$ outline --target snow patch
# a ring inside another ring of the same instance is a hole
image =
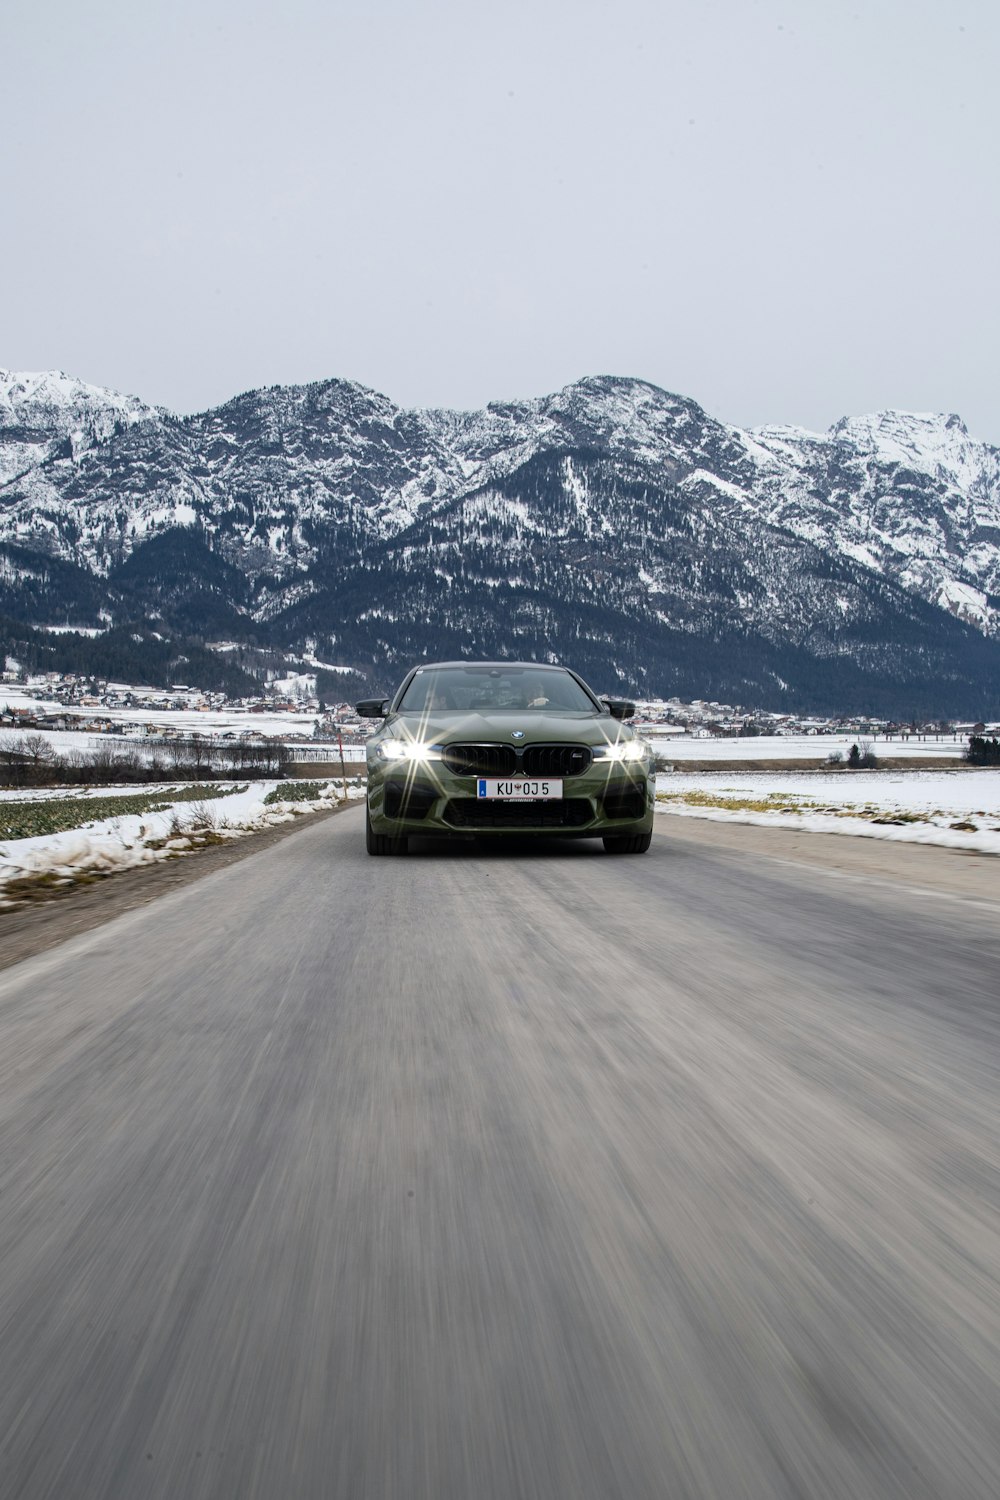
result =
[[[869,772],[815,773],[710,773],[658,776],[658,795],[670,799],[658,802],[657,811],[670,815],[791,828],[801,831],[865,837],[934,845],[1000,855],[1000,770],[904,771],[895,776]]]
[[[163,796],[168,805],[158,811],[120,816],[91,823],[84,828],[6,841],[0,847],[0,908],[13,904],[5,892],[12,882],[48,880],[68,885],[86,874],[105,875],[189,853],[198,847],[199,834],[206,829],[219,838],[237,838],[315,811],[335,808],[343,799],[343,784],[329,780],[317,799],[265,802],[267,795],[279,787],[293,789],[296,782],[265,781],[241,786],[228,796],[211,798],[201,806],[190,801],[169,802],[169,790]],[[120,793],[149,794],[157,789],[147,785],[116,788]],[[347,786],[347,801],[365,797],[363,786]],[[35,793],[20,791],[17,801],[47,800]],[[80,788],[58,789],[61,796],[80,796]],[[224,787],[226,783],[211,783],[214,792]]]

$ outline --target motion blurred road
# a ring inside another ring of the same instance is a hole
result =
[[[1000,921],[990,903],[832,877],[814,864],[772,861],[699,841],[698,825],[664,818],[649,856],[616,859],[587,844],[498,852],[417,846],[407,859],[366,858],[361,810],[352,810],[0,974],[0,1494],[11,1497],[466,1500],[482,1497],[630,1498],[996,1497],[1000,1490],[1000,985]]]

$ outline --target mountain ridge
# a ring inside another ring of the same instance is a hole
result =
[[[845,693],[916,690],[924,660],[931,697],[968,700],[992,692],[1000,651],[1000,451],[975,441],[954,414],[879,413],[839,420],[823,435],[781,425],[743,430],[718,421],[691,399],[626,376],[589,376],[545,397],[490,403],[480,411],[407,410],[357,382],[334,380],[250,390],[207,412],[180,416],[110,392],[103,416],[97,387],[20,375],[34,426],[0,398],[0,465],[11,443],[38,460],[0,486],[0,609],[19,624],[95,623],[95,601],[113,622],[144,606],[155,627],[196,636],[199,621],[258,646],[294,652],[316,637],[368,677],[449,639],[452,650],[504,648],[503,596],[517,609],[507,629],[523,650],[573,652],[587,610],[606,608],[594,667],[667,686],[696,659],[752,694],[810,692],[810,677],[833,684],[838,657]],[[63,571],[58,586],[45,584],[45,558],[80,571],[78,606]],[[793,677],[752,663],[751,640],[759,660],[788,653]],[[419,616],[403,620],[383,592],[397,589]],[[721,671],[726,651],[750,663],[741,675]],[[658,666],[640,656],[651,651],[670,657]],[[489,641],[475,623],[493,619]],[[615,650],[615,631],[633,645]],[[68,621],[44,618],[61,607]],[[859,671],[865,687],[845,685]]]

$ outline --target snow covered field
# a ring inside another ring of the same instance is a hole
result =
[[[42,733],[46,744],[54,754],[61,756],[77,753],[109,752],[115,749],[144,752],[151,756],[157,743],[156,737],[99,734],[72,730],[48,730],[42,731],[0,728],[0,749],[6,744],[15,744],[27,735]],[[286,743],[293,761],[305,763],[339,761],[341,752],[336,744],[311,742],[305,743],[289,741],[277,734],[273,738],[281,743]],[[364,744],[344,744],[344,763],[365,761],[366,755]],[[196,732],[216,741],[220,732],[200,724]],[[172,723],[173,728],[181,727]]]
[[[333,808],[342,800],[343,790],[338,782],[271,781],[250,783],[212,783],[166,787],[134,786],[7,791],[0,796],[0,830],[36,819],[59,818],[59,803],[93,803],[99,815],[107,802],[126,799],[139,809],[87,819],[85,807],[77,807],[73,815],[79,826],[23,837],[0,837],[0,908],[13,903],[11,898],[30,885],[68,885],[83,877],[106,874],[185,854],[208,844],[240,837],[314,811]],[[364,796],[364,789],[347,786],[348,800]]]
[[[89,710],[69,708],[53,700],[33,696],[18,688],[0,685],[0,706],[49,713],[94,713],[115,723],[146,724],[164,727],[177,732],[214,735],[256,732],[268,737],[281,738],[293,735],[311,737],[317,716],[315,712],[248,712],[235,709],[185,710],[159,710],[136,707],[123,708],[111,707]]]
[[[921,740],[916,737],[887,739],[856,734],[834,735],[769,736],[739,738],[698,738],[690,736],[658,735],[656,725],[638,725],[638,730],[659,755],[677,765],[690,761],[746,761],[749,767],[755,762],[776,760],[811,761],[820,767],[832,753],[839,752],[845,760],[853,744],[867,744],[881,762],[901,758],[954,759],[962,755],[968,742],[966,736]]]
[[[787,827],[806,831],[854,835],[945,846],[1000,854],[1000,770],[928,770],[889,772],[743,772],[661,773],[657,779],[659,811],[669,814]]]

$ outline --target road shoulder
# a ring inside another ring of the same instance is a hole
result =
[[[275,845],[291,835],[359,804],[350,802],[333,809],[303,815],[287,823],[153,865],[116,872],[84,885],[75,885],[0,913],[0,969],[7,968],[206,876]]]
[[[1000,906],[1000,859],[992,855],[958,849],[779,828],[719,820],[657,814],[653,846],[691,846],[739,859],[758,859],[822,869],[831,876],[969,900]]]

